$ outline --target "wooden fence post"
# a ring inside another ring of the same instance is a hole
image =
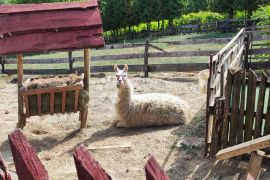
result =
[[[26,118],[23,113],[23,99],[21,95],[19,93],[20,88],[22,87],[23,77],[23,56],[22,54],[18,54],[17,57],[17,73],[18,77],[17,81],[18,89],[18,124],[17,124],[19,128],[23,128],[25,126],[26,122]]]
[[[84,85],[83,90],[87,91],[89,94],[89,86],[90,70],[90,49],[84,49],[84,79],[83,81]],[[86,128],[87,126],[87,121],[88,109],[88,105],[86,105],[80,112],[79,118],[81,122],[81,128]]]
[[[148,62],[149,52],[148,54],[149,46],[149,41],[150,40],[146,39],[145,44],[144,59],[144,71],[146,79],[148,76],[148,70],[149,70],[148,66]]]
[[[0,179],[3,180],[11,180],[10,173],[9,175],[7,165],[4,159],[1,154],[0,152]]]
[[[205,149],[204,156],[206,157],[208,153],[208,134],[209,128],[208,130],[209,120],[210,112],[209,105],[211,92],[209,91],[211,91],[210,84],[211,86],[212,72],[212,68],[213,58],[213,54],[210,55],[209,64],[209,75],[207,83],[207,92],[206,109],[206,125],[205,142]]]
[[[1,65],[2,69],[2,74],[6,73],[5,68],[5,60],[4,56],[0,56]]]
[[[73,71],[73,62],[72,51],[69,51],[68,53],[69,67],[69,72],[72,73]]]
[[[250,46],[250,36],[247,32],[246,34],[246,38],[245,36],[244,42],[246,46],[244,58],[245,58],[244,66],[246,70],[249,69],[249,64],[248,60],[249,54],[250,48],[249,50]]]
[[[151,156],[148,161],[146,165],[145,164],[146,180],[169,180],[169,178],[166,174],[165,172],[159,165],[153,156]]]
[[[47,180],[49,179],[48,174],[45,168],[41,162],[34,149],[31,145],[26,139],[24,135],[22,134],[20,130],[16,130],[8,136],[12,153],[12,154],[14,161],[16,170],[19,180]]]

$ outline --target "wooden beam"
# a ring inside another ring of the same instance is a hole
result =
[[[246,171],[245,178],[243,179],[248,180],[259,180],[259,179],[261,172],[261,166],[263,158],[265,153],[262,151],[258,151],[256,152],[252,152],[251,154],[251,158],[250,158],[248,167]]]
[[[160,166],[153,156],[151,156],[148,161],[146,165],[145,166],[146,180],[169,180],[169,178],[166,174],[165,172]]]
[[[257,139],[245,142],[244,143],[233,146],[219,151],[216,155],[216,156],[218,160],[222,160],[234,157],[245,154],[250,154],[251,152],[266,148],[270,147],[270,135],[268,135]]]
[[[37,155],[36,152],[29,142],[27,141],[25,137],[21,132],[20,130],[16,130],[8,136],[12,153],[13,158],[15,165],[16,171],[19,179],[22,180],[47,180],[49,179],[48,174],[46,170]]]
[[[83,145],[79,145],[75,150],[73,154],[74,159],[77,171],[78,179],[81,180],[111,180],[111,178],[100,165],[91,155]]]
[[[84,85],[83,89],[89,93],[89,86],[90,70],[90,49],[84,49],[84,79],[83,81]],[[87,105],[85,106],[84,106],[82,110],[80,112],[80,116],[79,116],[81,123],[81,128],[86,128],[87,126],[87,121],[88,109],[88,105]]]
[[[18,80],[17,78],[18,91],[19,91],[22,86],[23,78],[23,58],[22,54],[18,54],[20,55],[17,55],[17,72]],[[26,122],[25,122],[26,120],[23,114],[24,113],[23,110],[23,97],[18,93],[18,123],[18,127],[22,128],[24,127]]]

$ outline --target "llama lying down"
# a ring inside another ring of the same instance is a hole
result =
[[[190,108],[187,102],[175,96],[167,94],[162,94],[156,93],[136,95],[133,94],[133,88],[131,83],[127,77],[128,66],[126,64],[123,70],[120,70],[115,64],[114,69],[116,71],[116,75],[117,81],[116,85],[118,89],[118,96],[119,98],[116,103],[115,106],[117,117],[118,118],[116,123],[117,127],[128,127],[132,128],[139,127],[159,126],[174,125],[179,125],[188,123],[190,120]]]

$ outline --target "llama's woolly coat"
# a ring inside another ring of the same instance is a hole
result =
[[[172,95],[166,94],[160,94],[156,93],[136,95],[133,94],[133,88],[130,81],[127,80],[123,83],[125,84],[118,89],[118,99],[116,102],[115,107],[118,118],[117,120],[125,122],[128,127],[138,127],[157,126],[176,125],[185,124],[190,121],[190,108],[186,101],[182,100],[178,97]]]

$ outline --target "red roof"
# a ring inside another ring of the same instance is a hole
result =
[[[104,40],[102,36],[103,29],[102,28],[102,23],[96,0],[92,0],[88,2],[56,3],[9,5],[0,5],[0,55],[12,54],[30,52],[41,52],[72,49],[101,47],[104,46]]]

